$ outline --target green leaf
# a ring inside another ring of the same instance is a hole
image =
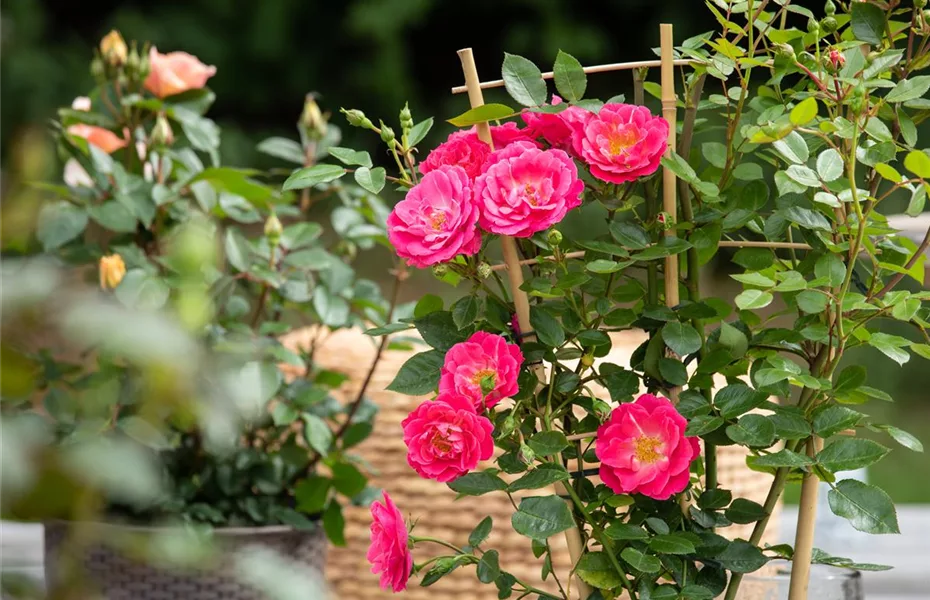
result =
[[[885,456],[891,450],[874,441],[866,439],[841,437],[825,447],[822,451],[817,454],[816,460],[832,472],[853,470],[866,467],[876,462]]]
[[[414,317],[418,319],[434,312],[442,311],[444,304],[443,299],[433,294],[424,294],[417,302],[414,308]]]
[[[893,439],[906,448],[916,452],[923,452],[923,445],[915,436],[899,428],[889,425],[879,424],[881,425],[874,425],[873,427],[889,434]]]
[[[790,412],[778,412],[768,418],[774,423],[777,438],[782,439],[800,439],[805,438],[810,435],[811,431],[810,423],[801,415]]]
[[[323,525],[328,538],[335,546],[346,546],[345,536],[344,538],[345,521],[340,504],[333,499],[329,503],[323,515]]]
[[[297,502],[297,509],[302,512],[311,515],[320,513],[322,511],[327,499],[329,490],[332,484],[330,479],[317,475],[311,475],[300,481],[295,488],[295,498]]]
[[[151,310],[157,310],[164,306],[168,299],[170,292],[168,285],[160,278],[152,275],[141,269],[131,269],[124,276],[118,287],[114,290],[114,294],[121,303],[130,308],[146,311]]]
[[[88,216],[84,210],[66,201],[56,201],[45,204],[39,213],[36,232],[38,240],[42,243],[44,251],[48,252],[57,249],[80,235],[87,226]]]
[[[865,383],[866,379],[866,369],[858,365],[852,365],[843,369],[837,377],[833,387],[835,394],[839,394],[853,391]]]
[[[509,485],[508,491],[512,493],[517,491],[529,489],[537,489],[549,486],[559,481],[563,481],[569,479],[570,475],[565,468],[559,465],[547,463],[528,472]]]
[[[347,449],[360,443],[369,437],[373,430],[373,424],[366,422],[357,422],[359,423],[354,423],[348,427],[342,438],[342,445],[343,449]]]
[[[916,186],[913,191],[907,207],[905,211],[905,214],[913,218],[919,216],[924,210],[926,204],[927,194],[926,184]]]
[[[809,123],[816,118],[818,111],[818,105],[817,100],[813,97],[809,97],[796,105],[791,111],[789,117],[791,123],[796,126],[803,126]]]
[[[357,183],[364,189],[374,194],[379,194],[384,187],[386,178],[386,170],[382,167],[377,167],[373,169],[366,167],[360,167],[355,171],[354,176]]]
[[[909,353],[901,348],[910,342],[904,338],[879,332],[872,334],[868,341],[870,345],[877,349],[900,365],[902,365],[910,359]]]
[[[777,468],[781,467],[798,468],[812,465],[814,461],[806,455],[784,449],[771,454],[748,458],[747,462],[753,466],[758,467],[768,467]]]
[[[795,164],[802,164],[806,163],[809,157],[809,149],[802,135],[793,130],[784,138],[773,143],[773,147],[788,161]]]
[[[814,290],[804,290],[797,295],[796,300],[799,309],[803,312],[809,314],[818,314],[823,312],[826,308],[829,301],[829,297],[822,293]]]
[[[317,415],[310,413],[304,413],[302,417],[305,423],[305,427],[304,431],[306,440],[312,449],[321,455],[326,456],[333,442],[333,435],[328,425]]]
[[[814,433],[823,438],[829,438],[844,430],[849,429],[855,426],[863,416],[863,414],[846,407],[833,404],[820,407],[814,412],[812,423]]]
[[[329,182],[342,177],[347,171],[343,168],[335,165],[323,164],[319,164],[314,166],[300,169],[291,174],[284,183],[282,189],[284,191],[302,189]]]
[[[681,386],[688,382],[688,374],[686,368],[682,362],[671,358],[663,357],[658,360],[658,367],[659,373],[664,381],[675,386]]]
[[[538,67],[529,60],[521,56],[505,53],[502,69],[502,76],[507,91],[514,100],[523,105],[532,107],[541,105],[545,103],[547,94],[546,84]]]
[[[635,256],[634,258],[638,260],[651,260],[682,253],[692,247],[690,243],[682,239],[672,236],[668,236],[660,239],[658,243],[645,249]]]
[[[773,264],[775,258],[773,253],[770,249],[764,248],[742,248],[733,257],[733,262],[743,267],[749,271],[758,271],[766,269]]]
[[[722,169],[726,166],[727,152],[726,146],[719,142],[707,142],[701,145],[703,155],[712,166]]]
[[[747,289],[742,292],[735,298],[735,302],[738,308],[742,310],[754,310],[763,308],[767,306],[775,299],[771,293],[755,289]]]
[[[555,86],[559,93],[566,102],[575,103],[583,98],[586,88],[586,75],[580,62],[571,55],[559,50],[553,68]]]
[[[695,552],[695,547],[692,541],[682,536],[671,534],[657,535],[649,541],[649,547],[656,552],[660,554],[690,554]]]
[[[842,176],[844,169],[844,162],[838,151],[832,148],[829,148],[818,155],[816,166],[818,175],[822,181],[827,182],[833,181]]]
[[[627,547],[621,553],[621,558],[629,564],[633,568],[644,573],[657,573],[661,568],[661,564],[659,559],[654,556],[646,555],[642,552],[632,547]]]
[[[662,329],[663,340],[668,347],[679,356],[683,356],[695,352],[701,348],[702,342],[701,337],[697,330],[689,324],[673,321],[666,324]]]
[[[137,225],[137,219],[129,211],[125,206],[118,202],[110,200],[99,205],[95,205],[91,206],[87,209],[90,217],[105,228],[115,232],[126,233],[135,232]]]
[[[722,426],[724,422],[721,417],[710,415],[700,415],[690,420],[686,429],[685,435],[691,437],[701,436],[716,430]]]
[[[792,206],[784,210],[784,216],[789,220],[804,228],[825,231],[832,231],[832,227],[827,218],[820,213],[816,211],[798,206]]]
[[[608,391],[612,401],[619,402],[632,397],[639,389],[640,381],[636,374],[611,363],[605,363],[600,366],[599,372]]]
[[[740,540],[730,542],[724,550],[716,555],[715,560],[721,564],[724,568],[734,573],[749,573],[757,570],[766,564],[768,560],[757,547],[747,542]]]
[[[930,157],[924,152],[920,150],[913,150],[907,154],[904,160],[904,167],[915,175],[923,179],[930,179]]]
[[[831,509],[836,515],[847,519],[856,530],[876,534],[900,533],[894,505],[888,494],[879,488],[853,479],[839,481],[828,493],[828,500]]]
[[[248,242],[238,229],[232,227],[226,230],[224,245],[226,257],[229,263],[237,270],[241,272],[249,272],[251,264],[251,248]]]
[[[483,583],[491,583],[498,578],[500,574],[499,557],[497,550],[487,550],[481,557],[477,566],[477,578]]]
[[[703,491],[698,500],[698,505],[701,509],[708,510],[723,508],[727,506],[732,501],[732,492],[728,490],[717,488],[713,488]]]
[[[837,254],[826,254],[819,258],[815,264],[815,276],[818,278],[826,278],[830,286],[840,286],[844,281],[846,274],[846,266],[844,262]]]
[[[726,517],[734,523],[741,524],[746,524],[758,521],[766,517],[768,513],[765,511],[764,507],[757,503],[744,498],[737,498],[725,511]]]
[[[333,487],[340,493],[350,498],[361,492],[365,488],[367,481],[366,477],[355,466],[344,462],[335,464],[332,468],[333,480]]]
[[[439,350],[431,350],[416,354],[406,361],[400,369],[392,382],[387,386],[387,390],[410,396],[419,396],[432,392],[438,385],[441,371],[445,358],[445,353]]]
[[[495,491],[502,491],[507,489],[507,485],[502,479],[492,472],[484,471],[476,471],[464,475],[448,483],[448,487],[457,493],[470,496],[478,496]]]
[[[639,226],[634,223],[621,221],[612,221],[609,227],[611,236],[620,244],[629,249],[643,249],[650,245],[651,241],[647,233]]]
[[[721,416],[728,419],[736,417],[753,409],[759,406],[767,400],[768,395],[764,393],[756,391],[743,384],[733,384],[725,387],[718,391],[714,399],[714,403],[720,412]]]
[[[290,139],[279,137],[271,137],[264,140],[257,145],[256,150],[264,154],[277,158],[298,164],[303,164],[305,160],[304,152],[299,143]]]
[[[425,342],[437,350],[446,351],[459,342],[465,341],[466,335],[460,331],[453,321],[452,313],[448,311],[435,311],[413,321]]]
[[[886,17],[885,13],[879,6],[863,2],[854,2],[851,6],[851,25],[853,33],[856,39],[876,46],[880,44],[884,33]]]
[[[565,332],[558,320],[547,312],[536,307],[532,307],[530,317],[531,324],[540,342],[548,347],[555,348],[559,347],[565,343]]]
[[[569,446],[569,443],[564,433],[557,431],[550,431],[546,432],[540,432],[532,436],[527,443],[530,448],[540,456],[545,456],[556,455]]]
[[[768,447],[774,442],[775,436],[775,426],[768,418],[762,415],[754,414],[746,414],[739,418],[737,423],[727,427],[726,432],[729,438],[738,444],[754,447]]]
[[[477,317],[479,310],[479,301],[476,296],[470,295],[461,298],[452,305],[451,309],[453,321],[459,329],[463,329],[473,323]]]
[[[581,558],[576,567],[575,572],[581,580],[596,588],[608,590],[622,585],[622,581],[614,566],[605,552],[602,551],[586,552]]]
[[[493,517],[487,516],[470,532],[468,539],[468,545],[474,548],[476,548],[488,538],[493,526]]]
[[[327,149],[328,153],[346,165],[359,165],[365,167],[372,168],[372,163],[371,158],[368,152],[364,151],[358,151],[348,148],[335,146]]]
[[[621,540],[644,540],[649,538],[649,533],[640,526],[627,523],[613,522],[605,529],[605,534],[612,539]]]
[[[930,76],[922,75],[924,76],[916,76],[909,79],[900,80],[895,86],[885,97],[885,100],[890,103],[896,103],[907,102],[922,97],[930,88]]]
[[[511,107],[501,104],[491,103],[493,104],[487,104],[471,109],[456,117],[448,120],[449,123],[457,127],[468,127],[476,124],[488,122],[488,121],[505,119],[513,116],[517,114]]]
[[[513,527],[516,532],[532,539],[543,541],[556,534],[575,526],[575,522],[569,509],[564,500],[555,495],[539,497],[528,497],[521,500],[518,510],[513,515],[511,521]]]
[[[414,125],[409,132],[407,139],[408,146],[412,147],[417,145],[421,141],[422,141],[431,129],[434,123],[433,117],[430,117]]]

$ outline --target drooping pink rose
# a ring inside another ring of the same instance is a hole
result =
[[[380,585],[382,589],[399,592],[405,589],[413,567],[413,558],[408,545],[408,532],[402,515],[386,491],[383,491],[384,503],[374,502],[371,506],[372,523],[370,527],[371,544],[367,553],[367,559],[372,564],[371,573],[380,574]]]
[[[405,443],[408,449],[407,462],[421,477],[445,483],[453,480],[475,469],[479,461],[490,459],[494,446],[492,437],[493,425],[489,419],[476,413],[472,399],[456,392],[440,394],[434,401],[426,401],[421,404],[402,421]]]
[[[483,229],[493,233],[518,237],[529,237],[561,221],[569,210],[581,204],[581,194],[585,185],[578,178],[577,169],[572,159],[563,151],[555,149],[542,150],[528,142],[516,142],[490,155],[483,173],[475,180],[475,199],[480,211],[479,223]]]
[[[515,142],[529,142],[539,146],[530,130],[526,129],[521,129],[516,122],[509,121],[497,126],[491,126],[490,131],[493,145],[495,150],[499,150],[504,148]]]
[[[574,129],[572,141],[575,154],[590,166],[592,175],[604,181],[612,183],[624,183],[653,173],[658,169],[662,155],[666,152],[669,126],[665,118],[653,116],[647,108],[634,105],[613,103],[604,105],[597,115],[592,115],[582,126]]]
[[[594,115],[589,111],[576,106],[570,106],[558,113],[548,113],[525,111],[521,116],[526,124],[529,134],[534,138],[543,137],[552,147],[573,153],[572,138],[574,129],[582,125]],[[553,95],[552,102],[553,106],[562,104],[562,99],[558,95]]]
[[[205,65],[196,57],[186,52],[172,52],[161,55],[154,46],[150,49],[149,56],[150,71],[144,83],[145,88],[159,98],[163,98],[191,90],[204,88],[208,79],[216,74],[216,67]]]
[[[502,400],[517,393],[519,372],[523,362],[523,355],[518,345],[509,343],[501,336],[481,331],[477,331],[467,341],[453,345],[446,354],[440,377],[439,388],[440,394],[449,394],[462,395],[471,399],[476,411],[482,411],[486,408],[491,408]]]
[[[67,127],[67,133],[74,136],[86,139],[88,143],[99,148],[108,154],[110,154],[126,146],[128,142],[111,131],[101,127],[82,124],[76,124]]]
[[[664,500],[684,490],[690,479],[690,462],[701,453],[697,438],[685,437],[686,421],[668,399],[644,393],[633,403],[621,404],[613,410],[608,421],[598,429],[595,452],[601,462],[599,474],[603,482],[617,494],[638,493],[659,500]]]
[[[489,145],[481,141],[473,131],[456,131],[449,136],[446,142],[442,143],[430,152],[425,160],[419,164],[419,171],[424,175],[444,165],[457,166],[464,169],[469,178],[474,179],[480,173],[485,161],[491,152]]]
[[[479,250],[481,242],[480,234],[477,228],[478,210],[473,198],[471,181],[463,168],[456,166],[442,166],[425,175],[416,186],[409,190],[405,198],[395,206],[387,220],[388,236],[398,255],[407,260],[408,264],[421,268],[450,260],[459,254],[472,255]]]

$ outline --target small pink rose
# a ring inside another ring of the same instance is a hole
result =
[[[582,125],[574,129],[572,138],[574,153],[589,165],[592,175],[604,181],[612,183],[624,183],[652,174],[658,169],[662,155],[666,152],[669,126],[665,118],[653,116],[646,107],[625,104],[605,104],[597,115],[593,115]]]
[[[456,166],[441,166],[425,174],[419,184],[410,189],[404,199],[396,205],[387,220],[388,236],[398,255],[407,260],[408,264],[421,268],[448,261],[460,254],[473,255],[479,250],[481,241],[480,234],[477,229],[478,211],[473,199],[471,181],[463,168]]]
[[[155,47],[151,47],[149,55],[150,72],[144,83],[145,88],[159,98],[163,98],[191,90],[203,88],[209,78],[216,74],[216,67],[203,64],[197,57],[185,52],[172,52],[165,54],[160,54]]]
[[[421,477],[445,483],[453,480],[475,469],[479,461],[490,459],[494,446],[492,437],[493,425],[489,419],[476,413],[472,399],[452,392],[439,395],[434,401],[422,402],[402,423],[405,443],[408,449],[407,462]]]
[[[402,515],[385,490],[383,494],[384,500],[383,504],[376,501],[371,506],[372,523],[370,527],[371,544],[367,553],[367,559],[372,564],[371,573],[380,574],[380,588],[399,592],[405,589],[413,567],[413,558],[408,545],[408,532]]]
[[[484,171],[475,181],[475,198],[480,210],[479,225],[488,232],[517,237],[529,237],[561,221],[569,210],[580,205],[584,183],[579,179],[574,161],[563,151],[555,149],[543,150],[528,142],[518,141],[490,155]]]
[[[488,145],[480,140],[473,131],[456,131],[449,136],[446,142],[442,143],[430,152],[425,160],[419,164],[419,170],[424,175],[442,166],[457,166],[464,169],[469,178],[474,179],[480,172],[491,151]]]
[[[100,127],[83,124],[76,124],[68,127],[66,132],[70,135],[86,139],[88,143],[99,148],[108,154],[110,154],[126,146],[128,142],[111,131]]]
[[[439,388],[440,394],[454,394],[469,397],[477,411],[482,411],[486,408],[491,408],[502,400],[517,393],[519,372],[524,360],[519,345],[509,343],[500,335],[480,331],[473,334],[467,341],[456,344],[447,352],[440,376]]]
[[[576,106],[570,106],[558,113],[549,113],[525,111],[521,116],[526,124],[529,134],[534,138],[542,137],[554,148],[560,149],[570,153],[573,151],[572,144],[572,136],[575,128],[583,125],[594,113]],[[551,106],[556,106],[563,103],[559,96],[553,95]]]
[[[617,494],[638,493],[657,500],[664,500],[686,489],[690,480],[690,464],[700,453],[698,438],[685,437],[686,421],[669,400],[645,393],[633,403],[621,404],[613,410],[608,421],[598,429],[595,451],[601,463],[599,474],[603,482]]]

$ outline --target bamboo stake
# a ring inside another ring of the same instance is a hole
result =
[[[669,125],[667,156],[670,156],[676,146],[677,108],[675,94],[675,78],[673,54],[673,25],[660,23],[662,109],[663,115]],[[678,255],[672,255],[665,258],[665,288],[666,306],[673,307],[679,304],[679,295],[678,282],[679,276]],[[677,220],[676,175],[666,166],[663,170],[663,209],[672,224]],[[673,231],[670,227],[665,232],[666,237],[671,236]]]
[[[721,240],[718,245],[720,247],[751,247],[777,249],[791,249],[812,250],[811,246],[805,243],[793,242],[776,242],[758,241],[736,240]]]
[[[660,60],[648,60],[644,61],[638,61],[618,63],[614,63],[584,67],[583,71],[587,74],[599,73],[643,68],[658,67],[662,64]],[[501,79],[484,82],[480,82],[479,86],[481,90],[504,87],[504,81]],[[698,61],[687,59],[681,59],[673,61],[674,66],[685,66],[693,64]],[[454,94],[464,93],[468,91],[468,86],[466,85],[453,87],[450,91]],[[542,73],[542,79],[552,79],[554,76],[553,72]]]
[[[530,320],[530,308],[527,294],[520,289],[524,281],[515,240],[508,236],[501,236],[502,250],[511,286],[519,326],[528,341],[534,340],[533,329]],[[484,100],[471,47],[457,51],[461,62],[471,108],[482,107]],[[577,526],[564,531],[572,563],[577,564],[584,551],[580,530]],[[488,122],[478,124],[477,132],[480,139],[493,146]],[[576,584],[580,598],[586,599],[593,591],[589,585],[576,576]],[[545,373],[541,363],[531,367],[541,384],[544,380]],[[568,493],[563,483],[559,481],[554,487],[557,494],[567,497]],[[573,511],[573,503],[570,498],[566,498],[566,503]]]
[[[789,588],[788,600],[806,600],[807,596],[810,573],[820,478],[812,470],[804,475],[802,482],[795,542]],[[817,436],[813,436],[808,442],[808,454],[813,458],[823,447],[823,439]]]

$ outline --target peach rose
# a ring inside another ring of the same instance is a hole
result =
[[[150,71],[144,83],[146,89],[160,98],[164,98],[190,90],[199,89],[204,87],[208,79],[216,74],[216,67],[203,64],[197,57],[185,52],[172,52],[165,54],[160,54],[155,47],[151,47],[149,55]]]
[[[93,145],[110,154],[126,146],[127,140],[118,136],[110,130],[100,127],[83,124],[76,124],[66,128],[69,135],[86,139],[88,143]]]

